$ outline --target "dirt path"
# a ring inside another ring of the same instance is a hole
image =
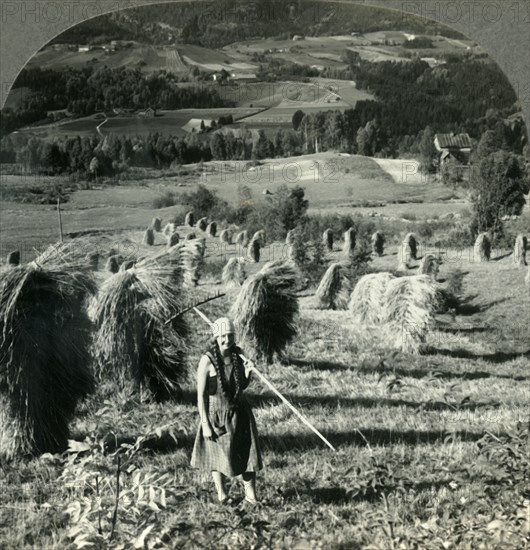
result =
[[[105,137],[103,133],[101,132],[101,128],[108,120],[108,118],[107,118],[97,126],[96,129],[98,133],[101,137]]]
[[[418,185],[424,185],[428,182],[425,177],[421,172],[419,168],[419,161],[412,159],[384,159],[372,158],[376,163],[394,179],[395,183],[401,184]]]

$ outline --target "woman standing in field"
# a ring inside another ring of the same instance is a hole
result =
[[[240,356],[241,351],[235,344],[233,321],[227,318],[219,318],[213,325],[213,345],[200,359],[197,376],[197,394],[200,424],[196,438],[191,461],[193,467],[212,472],[219,502],[224,503],[230,502],[225,487],[225,477],[242,479],[244,485],[245,501],[253,504],[257,503],[255,484],[256,472],[262,468],[262,463],[255,420],[250,407],[242,393],[250,381],[250,374],[255,365],[249,360],[243,361]]]

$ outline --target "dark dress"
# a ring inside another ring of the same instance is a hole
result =
[[[208,416],[213,430],[217,436],[215,441],[205,440],[200,423],[196,437],[191,460],[192,467],[208,471],[217,471],[229,477],[233,477],[248,472],[256,472],[262,468],[261,454],[259,449],[257,428],[251,408],[246,399],[241,393],[235,401],[231,402],[222,390],[216,376],[209,376],[207,381],[208,403]],[[234,395],[236,383],[235,379],[234,368],[240,369],[240,379],[244,380],[244,367],[242,361],[238,360],[236,365],[231,361],[230,365],[221,364],[220,368],[224,368],[225,378],[228,383],[229,395]],[[205,353],[214,365],[214,350]]]

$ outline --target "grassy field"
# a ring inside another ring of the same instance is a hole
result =
[[[81,408],[73,427],[71,451],[63,457],[49,455],[2,465],[3,489],[0,499],[0,545],[5,548],[131,548],[318,548],[427,549],[450,548],[524,548],[530,534],[529,509],[524,487],[524,462],[527,458],[528,432],[516,432],[516,423],[528,421],[530,296],[523,285],[524,270],[516,268],[509,257],[496,253],[492,262],[478,265],[468,255],[452,252],[441,267],[440,281],[457,268],[464,272],[464,300],[453,316],[439,316],[435,330],[429,336],[429,352],[419,357],[392,353],[378,332],[354,325],[346,311],[315,311],[311,288],[300,294],[300,336],[288,349],[288,363],[258,367],[337,448],[331,452],[255,379],[248,390],[259,428],[265,466],[257,481],[262,505],[252,510],[241,505],[242,488],[234,483],[229,490],[236,502],[235,508],[216,505],[211,480],[188,466],[198,419],[193,372],[209,337],[202,322],[189,314],[187,318],[194,332],[189,359],[189,378],[177,403],[159,404],[104,384]],[[193,294],[199,297],[221,289],[218,270],[233,251],[216,249],[209,240],[210,272]],[[229,295],[203,308],[211,318],[225,313],[235,296]],[[373,261],[373,270],[393,270],[397,261],[393,249]],[[133,232],[114,236],[126,243],[137,242],[142,234]],[[271,257],[268,252],[254,270]],[[153,252],[140,246],[138,254]]]
[[[152,118],[141,118],[133,115],[112,117],[106,120],[99,115],[94,115],[89,117],[77,119],[61,123],[21,129],[20,132],[41,137],[89,135],[98,135],[98,127],[102,135],[109,134],[128,135],[145,134],[157,132],[167,135],[182,136],[186,134],[182,128],[191,118],[208,119],[217,119],[221,116],[232,114],[235,120],[260,112],[258,108],[237,107],[235,108],[183,109],[172,111],[158,111],[156,116]]]
[[[162,70],[169,70],[175,73],[187,73],[189,68],[172,54],[172,50],[164,47],[137,44],[133,46],[108,53],[101,49],[97,49],[86,52],[70,51],[59,51],[49,48],[39,51],[28,63],[28,67],[38,67],[55,70],[60,70],[68,67],[77,68],[83,68],[89,63],[96,67],[121,68],[119,67],[139,68],[145,73],[150,73]]]
[[[191,165],[180,175],[176,172],[162,172],[155,178],[148,172],[132,182],[123,181],[119,186],[111,185],[98,189],[73,191],[69,196],[69,201],[62,206],[64,231],[76,234],[82,231],[102,231],[106,233],[122,229],[126,231],[145,228],[156,214],[166,219],[174,215],[179,207],[157,210],[152,209],[153,200],[169,191],[177,194],[195,189],[198,183],[205,185],[231,204],[238,200],[238,188],[242,185],[248,186],[256,202],[265,201],[264,189],[273,193],[283,184],[303,186],[312,212],[374,215],[374,213],[390,218],[404,218],[422,220],[449,213],[458,213],[469,207],[463,196],[436,182],[416,180],[402,184],[380,166],[382,159],[323,153],[290,158],[265,160],[259,167],[249,167],[246,162],[208,162],[201,166]],[[57,235],[57,214],[53,205],[25,204],[19,201],[33,189],[41,193],[59,184],[68,187],[69,183],[65,178],[6,176],[2,176],[2,213],[0,227],[3,243],[17,243],[54,242]],[[387,160],[385,166],[397,167],[399,161]],[[29,211],[33,214],[32,224],[25,224]],[[14,202],[9,196],[20,197]]]

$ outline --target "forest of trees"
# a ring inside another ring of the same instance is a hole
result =
[[[111,69],[105,66],[100,68],[87,67],[80,69],[69,69],[58,71],[37,68],[25,69],[21,72],[15,84],[15,88],[28,87],[33,93],[26,98],[22,107],[16,110],[7,108],[2,110],[2,136],[23,126],[36,122],[45,121],[48,111],[66,109],[75,116],[85,116],[115,108],[142,109],[149,106],[158,109],[207,108],[223,107],[233,105],[230,101],[221,99],[216,88],[209,86],[201,86],[179,87],[172,73],[162,72],[146,76],[139,69],[121,68]]]

